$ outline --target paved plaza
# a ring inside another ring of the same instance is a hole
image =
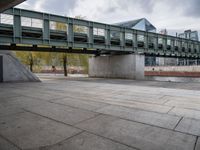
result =
[[[76,78],[72,77],[64,78],[50,78],[42,78],[42,82],[34,83],[4,83],[0,84],[0,150],[200,150],[200,83],[180,83],[168,82],[146,81],[141,81],[114,79]]]

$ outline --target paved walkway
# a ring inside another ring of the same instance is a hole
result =
[[[12,83],[0,84],[0,150],[96,150],[200,150],[200,83],[181,83],[161,82],[105,79],[77,78],[47,78],[41,83]]]

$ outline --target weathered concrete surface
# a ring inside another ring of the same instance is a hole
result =
[[[21,113],[17,114],[14,116],[10,116],[0,117],[0,134],[4,137],[5,137],[11,141],[16,145],[23,149],[34,148],[42,146],[51,145],[70,137],[80,132],[81,130],[62,124],[56,122],[40,116],[30,113],[26,112],[28,113]]]
[[[195,138],[196,137],[188,135],[171,131],[159,128],[157,128],[142,124],[128,121],[108,116],[99,116],[95,118],[82,123],[77,125],[80,128],[89,131],[98,135],[112,139],[143,150],[169,150],[167,149],[174,150],[186,150],[194,148]]]
[[[53,100],[51,101],[57,104],[60,104],[70,106],[77,108],[79,108],[87,110],[94,111],[100,108],[107,106],[107,104],[106,103],[91,101],[87,101],[79,100],[76,98],[71,97],[67,97],[62,99]]]
[[[32,107],[25,109],[27,110],[34,113],[50,118],[51,118],[58,121],[68,124],[72,125],[82,121],[96,116],[98,114],[96,113],[85,110],[82,110],[74,108],[67,106],[58,105],[58,104],[49,103],[49,104],[37,106],[36,107]]]
[[[17,147],[6,140],[0,137],[0,150],[21,150],[18,148]]]
[[[107,106],[97,111],[100,113],[106,114],[119,117],[122,118],[128,119],[133,121],[140,122],[144,123],[161,127],[170,129],[174,129],[177,124],[181,118],[182,117],[173,116],[171,115],[158,113],[145,111],[136,109],[132,109],[120,106]]]
[[[23,65],[22,65],[16,57],[10,52],[4,51],[2,51],[1,50],[0,55],[3,56],[3,80],[4,82],[8,82],[31,81],[37,82],[40,81],[39,78],[30,71]]]
[[[200,139],[199,137],[196,145],[196,149],[194,150],[200,150]]]
[[[120,144],[104,138],[88,133],[84,132],[86,133],[83,133],[74,137],[69,140],[62,142],[53,146],[51,146],[43,148],[43,150],[137,150],[132,148],[131,148],[127,146],[123,145]]]
[[[89,60],[89,76],[92,77],[98,77],[115,78],[119,78],[138,79],[144,79],[144,56],[142,55],[132,55],[128,54],[130,55],[123,55],[111,56],[107,56],[91,57]]]
[[[173,115],[182,116],[188,118],[192,118],[200,120],[200,112],[197,110],[188,109],[182,108],[175,108],[173,109],[168,113]]]
[[[187,118],[183,118],[185,119],[182,119],[180,123],[178,125],[175,130],[190,134],[200,136],[200,120],[198,120]]]
[[[195,148],[195,144],[198,136],[200,136],[200,111],[198,107],[200,103],[200,87],[199,83],[180,83],[126,80],[118,79],[75,78],[67,78],[51,75],[44,79],[43,82],[19,83],[4,83],[0,84],[0,150],[50,150],[107,150],[162,150],[199,150],[199,139]]]

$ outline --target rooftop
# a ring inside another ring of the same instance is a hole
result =
[[[149,22],[146,18],[142,18],[134,20],[133,20],[122,22],[116,23],[114,24],[122,27],[124,27],[134,29],[139,29],[147,31],[156,30],[156,27]]]

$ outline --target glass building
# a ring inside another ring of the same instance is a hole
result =
[[[178,35],[178,36],[182,38],[189,39],[196,41],[199,41],[198,33],[197,31],[185,30],[187,31],[183,31],[185,32]],[[178,65],[182,65],[180,66],[187,65],[198,65],[200,64],[200,60],[194,59],[189,59],[179,58],[178,61]]]
[[[199,41],[198,32],[197,31],[185,30],[187,31],[183,31],[185,32],[178,35],[178,36],[182,38],[191,39],[192,40]]]
[[[119,26],[133,29],[145,31],[150,32],[154,32],[155,34],[156,30],[156,27],[149,22],[146,18],[142,18],[140,19],[134,20],[123,22],[117,23],[113,25],[117,25]],[[152,66],[156,65],[156,57],[145,57],[145,65],[148,66]]]
[[[125,27],[133,29],[145,31],[152,32],[156,32],[156,30],[155,26],[153,26],[146,18],[142,18],[140,19],[134,20],[123,22],[117,23],[113,25],[115,25],[122,26],[120,27]]]

